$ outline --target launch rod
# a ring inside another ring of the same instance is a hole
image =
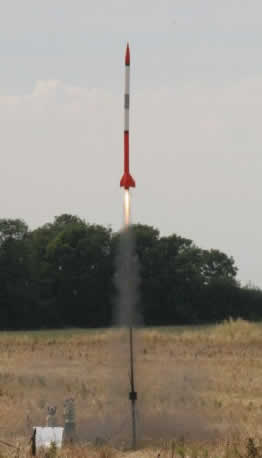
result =
[[[134,354],[133,333],[134,329],[133,328],[134,323],[133,320],[134,316],[130,316],[130,322],[128,327],[129,333],[129,354],[130,376],[130,386],[129,399],[131,403],[131,416],[132,438],[132,448],[136,450],[136,406],[137,394],[135,390],[134,367]],[[124,227],[128,237],[128,231],[130,231],[130,199],[129,190],[125,190],[124,207],[125,218],[124,219]],[[128,256],[128,262],[131,263],[132,261],[130,256]],[[128,282],[133,281],[129,277]],[[131,268],[131,266],[128,267]]]
[[[135,390],[134,373],[134,367],[133,346],[133,328],[134,327],[130,326],[129,331],[130,354],[130,380],[131,390],[129,394],[129,398],[131,402],[131,406],[132,426],[132,447],[135,451],[136,447],[136,406],[137,394]]]

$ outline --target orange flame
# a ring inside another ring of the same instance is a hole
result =
[[[128,227],[130,223],[130,197],[129,190],[125,190],[124,195],[124,223],[125,227]]]

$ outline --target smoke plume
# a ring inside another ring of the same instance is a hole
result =
[[[135,237],[132,229],[129,225],[120,233],[119,242],[116,259],[116,267],[114,281],[116,289],[115,310],[113,320],[115,325],[119,326],[134,327],[141,323],[141,317],[138,311],[139,293],[139,265],[135,247]]]

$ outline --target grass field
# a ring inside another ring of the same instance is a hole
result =
[[[77,430],[80,445],[71,450],[63,450],[63,456],[98,456],[102,458],[124,455],[142,456],[172,458],[176,456],[260,456],[260,442],[262,438],[262,326],[238,320],[211,327],[196,327],[141,329],[136,332],[136,377],[138,396],[138,416],[139,450],[135,452],[123,451],[128,447],[130,432],[128,347],[127,332],[123,330],[104,330],[94,331],[78,330],[4,333],[0,333],[0,439],[21,446],[20,457],[25,456],[33,425],[45,425],[48,404],[56,405],[58,410],[58,423],[63,425],[63,403],[66,398],[74,397],[76,406]],[[0,443],[0,456],[14,456],[17,452]],[[98,448],[92,445],[99,440],[106,441],[106,447]]]

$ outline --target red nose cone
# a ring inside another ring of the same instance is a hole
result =
[[[130,65],[130,55],[129,44],[127,44],[125,59],[125,65]]]

